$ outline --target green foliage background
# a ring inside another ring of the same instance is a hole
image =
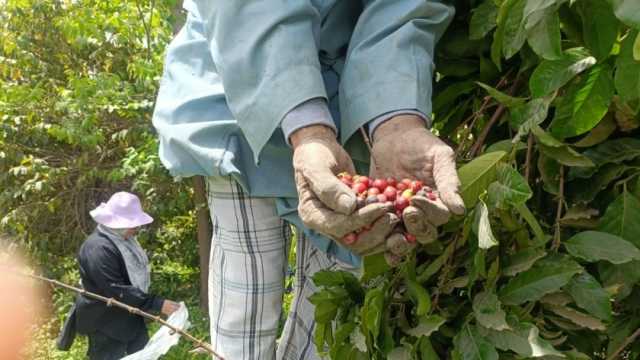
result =
[[[377,257],[367,258],[363,278],[344,273],[319,273],[314,280],[323,289],[312,298],[317,305],[316,344],[332,359],[441,359],[608,358],[625,344],[623,358],[640,359],[640,338],[632,338],[640,326],[640,35],[640,2],[633,0],[457,0],[457,16],[437,48],[433,128],[456,149],[468,214],[446,225],[438,241],[418,249],[397,269],[389,269]],[[161,71],[164,50],[179,20],[179,4],[172,0],[131,1],[5,0],[0,7],[0,230],[18,240],[47,275],[73,284],[79,280],[73,256],[80,242],[93,226],[86,212],[118,189],[138,192],[157,221],[140,237],[151,254],[154,270],[154,291],[169,298],[187,301],[195,318],[195,334],[207,337],[206,317],[197,311],[197,248],[192,193],[188,183],[172,180],[160,165],[150,117]],[[52,340],[72,297],[55,289],[52,293],[53,320],[40,328],[30,357],[38,359],[81,359],[85,348],[79,342],[69,354],[53,351]],[[183,343],[166,358],[187,359],[188,346]]]

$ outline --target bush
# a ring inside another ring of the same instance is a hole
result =
[[[640,358],[640,238],[640,141],[638,128],[640,124],[640,3],[631,1],[571,0],[456,1],[457,16],[437,48],[434,108],[434,129],[454,146],[461,168],[462,194],[469,213],[447,224],[436,242],[420,247],[398,267],[390,270],[381,257],[367,257],[362,279],[345,272],[320,272],[313,279],[322,289],[311,298],[316,305],[315,344],[333,359],[509,359],[538,357],[580,359],[611,358],[620,353],[628,359]]]

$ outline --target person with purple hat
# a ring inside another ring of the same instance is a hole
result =
[[[83,288],[90,292],[114,299],[147,312],[158,313],[168,316],[178,309],[178,304],[149,293],[150,281],[149,258],[135,237],[139,228],[152,222],[153,218],[144,212],[138,196],[125,192],[119,192],[90,212],[91,217],[98,223],[96,230],[83,242],[78,254],[80,273]],[[143,318],[116,307],[111,307],[102,302],[79,295],[70,316],[66,323],[61,338],[73,339],[73,333],[77,332],[89,336],[88,358],[92,360],[105,360],[118,359],[143,349],[149,339],[145,322]],[[66,348],[71,345],[67,341]]]

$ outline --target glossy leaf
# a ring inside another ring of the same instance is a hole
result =
[[[489,203],[501,209],[505,209],[511,206],[515,206],[523,204],[532,197],[532,192],[528,184],[522,175],[512,167],[510,165],[502,164],[497,165],[497,181],[491,183],[488,189]]]
[[[544,12],[543,18],[534,25],[528,33],[527,38],[528,43],[532,48],[536,54],[545,59],[550,60],[557,60],[562,58],[561,36],[560,29],[560,21],[559,16],[556,10],[553,8]]]
[[[609,321],[612,319],[612,309],[609,294],[605,291],[597,280],[591,275],[587,273],[582,273],[574,277],[564,288],[571,296],[579,307],[602,320]]]
[[[522,98],[513,97],[506,94],[488,85],[479,82],[476,84],[486,90],[488,94],[502,104],[508,107],[513,107],[525,104],[526,99]]]
[[[546,294],[557,290],[568,283],[573,276],[583,271],[582,267],[574,261],[565,256],[553,255],[542,259],[536,262],[529,270],[519,273],[506,284],[498,293],[500,299],[504,304],[513,305],[521,304],[525,302],[538,300]]]
[[[640,60],[635,58],[634,57],[634,51],[637,38],[640,38],[640,31],[629,32],[623,42],[620,49],[620,53],[616,61],[615,86],[616,89],[623,101],[630,101],[640,98]]]
[[[614,86],[610,68],[608,66],[598,65],[589,70],[580,82],[571,85],[564,96],[560,100],[555,116],[550,126],[552,134],[559,138],[573,137],[588,132],[596,126],[608,111],[614,92]]]
[[[497,26],[497,20],[498,8],[493,0],[486,0],[473,10],[469,25],[469,39],[480,39],[487,35],[492,30]]]
[[[545,306],[555,313],[571,321],[575,324],[592,330],[599,330],[601,331],[606,329],[606,326],[598,319],[589,315],[580,312],[571,308],[563,306],[553,305],[550,304]]]
[[[515,55],[520,49],[523,46],[526,39],[526,32],[523,25],[523,16],[524,8],[526,4],[527,0],[507,0],[502,6],[509,5],[501,22],[501,26],[503,27],[504,36],[502,42],[502,51],[506,59],[509,59]]]
[[[618,236],[632,243],[640,249],[640,200],[629,192],[625,191],[615,199],[608,207],[600,222],[598,230],[607,233]]]
[[[620,264],[628,262],[632,260],[640,260],[640,250],[631,243],[617,236],[603,232],[591,231],[586,231],[575,235],[563,243],[569,253],[575,256],[591,262],[603,260],[616,264]]]
[[[530,269],[536,261],[546,256],[546,251],[542,248],[527,248],[511,255],[506,258],[503,266],[502,273],[507,276],[513,276],[517,274]]]
[[[574,48],[565,51],[561,59],[555,60],[543,60],[540,64],[534,71],[529,81],[530,91],[534,97],[542,97],[558,89],[567,83],[578,74],[596,64],[596,59],[589,54],[584,48]]]
[[[504,351],[512,351],[521,356],[534,358],[554,355],[559,356],[563,355],[558,351],[548,342],[540,337],[538,328],[534,325],[529,323],[521,323],[512,317],[509,320],[512,330],[497,331],[490,329],[480,328],[480,332],[498,348]]]
[[[498,360],[498,354],[495,348],[492,344],[479,334],[476,328],[466,323],[461,329],[454,339],[454,350],[460,360]]]
[[[506,314],[501,307],[501,304],[498,298],[495,294],[486,291],[475,295],[473,302],[473,309],[476,320],[479,324],[485,327],[500,331],[503,330],[509,329],[506,319]]]
[[[590,167],[594,166],[593,162],[588,158],[577,152],[567,145],[559,141],[549,134],[545,132],[539,126],[535,126],[531,128],[531,130],[538,140],[540,151],[544,153],[547,156],[555,160],[564,165],[578,167]]]
[[[589,158],[597,167],[591,168],[572,168],[569,173],[570,178],[580,177],[581,178],[590,178],[598,169],[598,167],[608,164],[618,164],[640,157],[640,139],[632,138],[618,138],[620,139],[610,140],[603,143],[594,148],[586,150],[583,155]]]
[[[615,15],[624,23],[637,29],[640,29],[640,3],[635,0],[607,0],[612,5]]]
[[[587,47],[590,51],[598,60],[602,60],[608,57],[617,39],[618,33],[619,23],[612,11],[611,5],[605,0],[586,0],[577,2],[577,7],[582,19],[584,41]]]
[[[476,158],[469,163],[464,165],[457,171],[461,182],[461,193],[467,209],[473,207],[478,200],[479,195],[486,191],[488,187],[496,178],[496,166],[506,156],[506,152],[499,151],[486,154]]]
[[[422,336],[428,337],[440,328],[447,320],[438,315],[431,315],[429,316],[423,316],[419,318],[419,322],[417,326],[404,331],[408,334],[419,338]]]

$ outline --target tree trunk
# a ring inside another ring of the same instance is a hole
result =
[[[199,258],[200,270],[200,292],[199,296],[201,309],[206,312],[208,311],[208,281],[209,263],[211,232],[210,218],[207,203],[207,199],[204,180],[203,176],[193,176],[194,196],[194,200],[196,208],[197,226],[197,234]]]

